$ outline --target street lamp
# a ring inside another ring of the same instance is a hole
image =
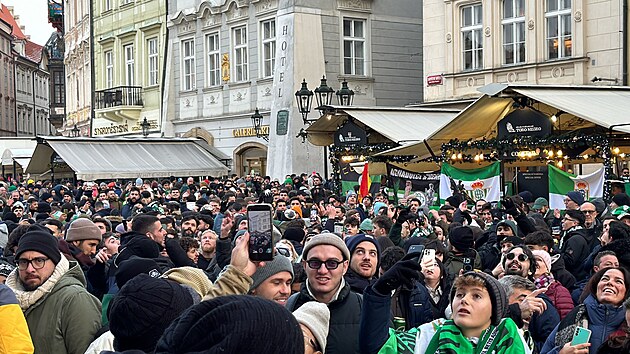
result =
[[[265,141],[269,141],[269,137],[268,134],[263,134],[262,131],[262,127],[261,129],[263,117],[259,112],[259,110],[260,109],[256,108],[254,113],[251,117],[252,121],[252,124],[257,138],[261,138],[265,140]]]
[[[348,106],[352,105],[354,95],[354,91],[350,89],[349,89],[347,81],[343,81],[341,89],[336,92],[336,95],[338,99],[339,105],[344,106]]]
[[[75,123],[73,129],[71,129],[72,135],[74,137],[79,137],[80,129],[79,130],[77,126]]]
[[[301,89],[295,93],[296,98],[297,102],[297,106],[300,113],[302,115],[303,123],[306,124],[308,123],[308,115],[310,112],[312,104],[313,92],[307,88],[307,83],[304,78],[301,85]]]
[[[150,124],[145,116],[141,124],[140,125],[142,129],[142,134],[145,138],[146,137],[149,135]]]
[[[322,106],[331,106],[334,92],[334,89],[328,86],[325,76],[323,76],[320,83],[319,87],[315,89],[315,95],[318,107],[317,108],[320,112],[320,114],[323,114]]]

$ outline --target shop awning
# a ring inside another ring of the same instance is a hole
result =
[[[90,181],[91,180],[125,178],[144,178],[200,176],[220,176],[228,173],[228,168],[220,161],[224,156],[215,157],[208,149],[204,148],[205,144],[197,139],[185,138],[82,138],[45,137],[40,139],[26,172],[35,175],[39,175],[51,169],[53,174],[64,171],[57,171],[58,167],[64,163],[72,169],[78,179]]]
[[[460,111],[453,109],[421,108],[356,107],[330,106],[335,113],[328,113],[324,115],[306,129],[309,141],[318,146],[325,146],[333,143],[333,134],[350,116],[363,127],[370,130],[370,143],[391,142],[402,144],[421,141],[453,119]]]
[[[22,148],[8,148],[3,152],[2,157],[2,166],[12,166],[15,161],[20,165],[22,169],[25,169],[28,165],[30,161],[34,151],[34,149],[30,148],[20,149]]]

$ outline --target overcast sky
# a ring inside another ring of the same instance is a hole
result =
[[[31,41],[43,46],[49,38],[54,29],[48,22],[47,4],[48,0],[0,0],[1,3],[7,6],[14,6],[14,15],[19,15],[19,24],[26,27],[25,34],[31,36]]]

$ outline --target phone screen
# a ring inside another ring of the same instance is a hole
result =
[[[248,230],[250,235],[249,246],[249,254],[251,260],[264,261],[268,261],[273,259],[272,220],[272,207],[268,204],[253,204],[248,207],[247,216],[248,214]]]

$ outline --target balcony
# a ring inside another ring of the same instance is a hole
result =
[[[114,121],[120,121],[124,119],[138,119],[143,106],[143,91],[142,87],[136,86],[120,86],[95,92],[95,110],[98,116]]]

